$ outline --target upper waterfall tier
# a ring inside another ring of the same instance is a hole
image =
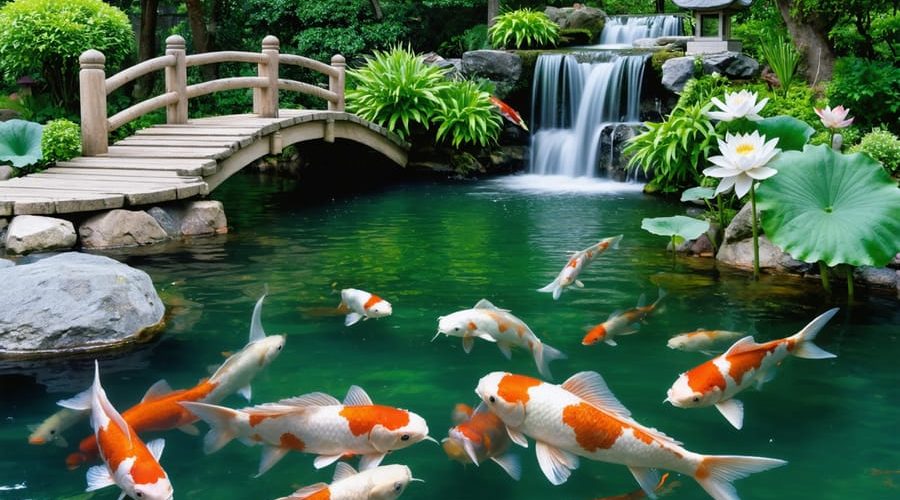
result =
[[[653,16],[615,16],[608,18],[598,41],[600,45],[630,45],[636,40],[642,38],[656,38],[664,36],[679,36],[683,34],[682,17],[673,15],[657,15]]]

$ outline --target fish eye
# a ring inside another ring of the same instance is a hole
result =
[[[700,397],[698,396],[694,396],[693,398],[693,402],[698,402],[700,401]]]
[[[55,434],[56,432],[56,430],[55,429],[51,429],[50,432],[50,434]]]
[[[136,491],[135,493],[138,498],[142,498],[143,497],[143,493],[140,491]]]
[[[394,484],[394,488],[393,488],[395,492],[399,492],[403,489],[403,485],[402,482],[395,482]]]
[[[489,398],[489,402],[491,403],[495,403],[496,401],[495,397],[494,396],[490,396]]]
[[[401,441],[408,441],[410,439],[410,435],[408,434],[403,434],[401,437]]]
[[[280,350],[278,351],[282,350],[283,346],[284,345],[278,345],[277,350]]]

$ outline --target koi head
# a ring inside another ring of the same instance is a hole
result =
[[[667,345],[670,349],[681,350],[685,350],[687,347],[687,341],[685,337],[681,335],[673,337],[668,340]]]
[[[385,452],[402,449],[423,440],[435,440],[427,435],[429,430],[425,420],[420,416],[412,412],[407,412],[409,420],[406,425],[393,429],[381,425],[377,425],[370,431],[369,440],[374,447],[380,452]]]
[[[526,409],[525,405],[528,400],[528,388],[542,383],[540,380],[504,372],[493,372],[480,379],[475,392],[485,403],[488,409],[503,421],[505,425],[515,428],[521,425],[525,421]]]
[[[448,430],[448,437],[442,440],[442,447],[450,459],[455,460],[464,464],[472,463],[477,464],[479,463],[476,450],[481,444],[475,442],[467,436],[461,425]]]
[[[368,498],[390,500],[396,499],[403,493],[409,482],[413,480],[411,470],[405,465],[392,464],[384,466],[378,467],[377,471],[370,480],[371,489],[368,492]]]
[[[468,317],[467,311],[458,311],[446,316],[442,316],[438,318],[439,322],[437,335],[442,334],[449,336],[463,337],[469,330],[469,325],[470,321]]]
[[[667,397],[665,401],[670,403],[674,406],[681,408],[704,407],[715,403],[720,394],[718,388],[712,388],[712,390],[697,390],[690,385],[689,380],[689,374],[683,372],[673,385],[667,392]]]
[[[143,484],[135,484],[132,486],[133,490],[127,493],[133,498],[139,500],[172,500],[174,495],[173,488],[168,477],[161,477],[155,483]]]
[[[373,319],[390,316],[392,313],[392,307],[390,303],[382,299],[367,307],[366,308],[366,314],[368,317]]]
[[[582,345],[588,346],[596,343],[605,339],[607,334],[607,332],[605,324],[600,324],[590,330],[584,337],[582,341]]]

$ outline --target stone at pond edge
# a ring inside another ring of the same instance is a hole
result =
[[[671,91],[676,92],[681,92],[686,84],[694,75],[694,57],[675,57],[665,61],[662,66],[662,85]]]
[[[813,266],[796,260],[769,241],[763,234],[759,236],[759,249],[760,269],[765,269],[802,274],[811,271]],[[740,241],[722,244],[715,257],[718,261],[732,266],[751,271],[753,267],[753,239],[745,239]]]
[[[219,234],[227,233],[227,222],[222,202],[211,200],[192,201],[186,206],[184,216],[181,225],[181,233],[185,236],[195,236]]]
[[[115,347],[128,343],[148,340],[161,330],[164,306],[147,274],[106,257],[73,252],[69,252],[29,263],[0,270],[0,303],[5,304],[0,310],[0,356],[32,356],[53,353],[61,354]]]
[[[726,228],[724,235],[724,243],[731,243],[749,238],[752,238],[752,215],[751,217],[752,208],[751,204],[747,202],[738,212]],[[760,234],[762,234],[761,226],[759,226]]]
[[[900,273],[890,268],[878,268],[867,266],[862,266],[854,269],[854,281],[859,282],[867,286],[883,288],[895,288],[900,287]]]
[[[585,29],[591,31],[591,40],[596,40],[602,31],[606,21],[606,14],[601,10],[596,8],[584,6],[578,8],[568,7],[560,8],[549,6],[545,8],[544,13],[548,18],[560,26],[561,29]]]
[[[49,217],[30,215],[19,215],[14,218],[7,229],[5,240],[7,251],[17,254],[72,248],[76,243],[77,239],[73,223],[67,220]]]
[[[9,179],[13,177],[14,171],[13,167],[6,165],[0,165],[0,181]]]
[[[702,74],[709,74],[716,72],[731,79],[748,79],[759,75],[760,65],[756,60],[740,53],[734,52],[723,52],[712,54],[705,54],[700,56],[702,63]],[[666,60],[662,67],[663,72],[662,79],[662,84],[671,91],[677,93],[682,91],[687,81],[694,76],[694,64],[695,56],[686,56]]]
[[[462,71],[468,77],[482,77],[495,82],[498,86],[498,94],[504,94],[515,86],[522,74],[522,59],[517,55],[509,52],[497,50],[477,50],[465,52],[462,59]]]
[[[183,216],[183,210],[179,207],[172,205],[162,207],[160,206],[155,206],[147,210],[147,213],[156,220],[156,221],[169,237],[176,238],[181,235],[181,220]]]
[[[149,245],[167,240],[169,236],[155,219],[144,211],[133,211],[116,209],[92,217],[82,223],[78,230],[83,247],[98,249]]]

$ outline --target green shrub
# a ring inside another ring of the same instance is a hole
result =
[[[761,49],[766,62],[776,75],[781,85],[781,95],[787,96],[794,78],[800,59],[800,55],[794,46],[790,41],[786,41],[784,37],[779,36],[767,39],[762,45]]]
[[[440,103],[432,121],[439,125],[436,134],[436,140],[439,141],[449,137],[452,145],[456,148],[462,144],[478,145],[484,147],[495,141],[502,128],[502,119],[490,99],[490,94],[480,89],[478,85],[471,81],[455,82],[440,94]]]
[[[81,153],[81,133],[79,125],[66,119],[58,119],[51,121],[44,125],[43,132],[41,139],[41,148],[43,160],[50,163],[69,160],[77,156]]]
[[[512,41],[513,48],[537,48],[556,45],[559,40],[559,26],[548,18],[543,12],[539,12],[528,9],[521,9],[507,12],[496,17],[493,24],[488,31],[492,45],[496,48],[507,48]]]
[[[440,93],[448,88],[450,84],[445,78],[445,70],[427,64],[409,49],[395,47],[386,52],[375,51],[373,57],[366,57],[366,65],[359,69],[347,71],[349,86],[346,92],[347,109],[365,119],[387,127],[406,139],[410,133],[410,123],[417,123],[427,128],[428,124],[440,105]]]
[[[850,109],[856,124],[868,127],[884,125],[895,133],[900,133],[900,121],[896,120],[900,112],[900,69],[889,62],[872,61],[854,57],[839,58],[835,66],[832,80],[827,89],[829,104],[833,106],[840,105]]]
[[[730,80],[727,78],[717,73],[706,75],[697,78],[693,78],[687,81],[680,95],[677,105],[682,108],[698,104],[704,104],[709,103],[712,97],[720,97],[730,90]]]
[[[889,174],[894,175],[900,174],[900,139],[892,133],[883,129],[874,129],[863,137],[859,143],[848,150],[853,153],[862,152],[882,164]]]
[[[441,54],[445,57],[461,57],[463,53],[467,51],[478,50],[488,47],[487,32],[487,24],[480,24],[467,29],[463,33],[453,36],[438,47],[437,52]]]
[[[89,49],[97,49],[105,54],[107,67],[115,70],[134,50],[134,37],[129,19],[122,11],[99,0],[17,0],[0,7],[0,68],[7,80],[14,80],[25,74],[40,74],[55,101],[70,110],[77,110],[79,57],[82,52]]]

